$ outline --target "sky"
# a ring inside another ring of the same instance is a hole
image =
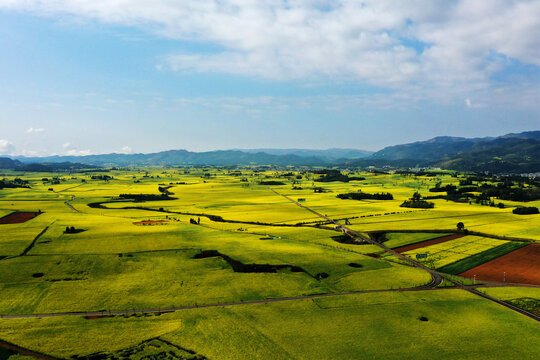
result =
[[[540,1],[498,0],[469,1],[455,0],[368,0],[364,1],[286,0],[45,0],[0,0],[0,154],[32,156],[154,152],[173,149],[200,151],[237,148],[348,148],[378,150],[386,146],[444,136],[484,137],[540,129]]]

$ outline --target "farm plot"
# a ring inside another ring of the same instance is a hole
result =
[[[0,338],[24,347],[62,358],[82,357],[102,351],[103,358],[123,349],[129,349],[156,337],[164,342],[178,346],[210,359],[416,359],[448,359],[476,359],[480,360],[512,358],[523,360],[536,359],[540,348],[540,337],[537,323],[502,307],[459,290],[439,290],[435,291],[366,294],[256,305],[188,310],[156,316],[110,317],[88,320],[83,317],[60,317],[40,319],[0,319]]]
[[[411,257],[416,257],[416,254],[428,254],[427,259],[423,261],[429,266],[433,268],[439,268],[495,247],[506,243],[506,241],[492,239],[474,236],[465,236],[458,239],[447,241],[442,243],[421,248],[406,252],[404,254]]]
[[[453,240],[458,239],[464,236],[463,234],[451,234],[453,235],[448,235],[440,237],[432,238],[432,239],[419,242],[399,247],[392,249],[399,253],[402,253],[422,248],[429,246],[443,243],[449,241]]]
[[[434,239],[442,237],[451,234],[444,234],[422,233],[387,233],[386,236],[387,241],[384,242],[384,245],[392,249],[394,249],[405,246],[411,244],[421,243],[425,241]]]
[[[439,271],[451,274],[457,275],[482,264],[497,258],[520,248],[528,245],[528,243],[520,242],[509,242],[504,244],[503,244],[474,255],[440,268],[439,267]]]
[[[41,214],[40,212],[14,212],[12,213],[7,215],[1,218],[0,219],[0,224],[18,224],[23,223],[32,219]]]
[[[540,259],[540,244],[532,244],[527,246],[493,260],[464,272],[460,275],[465,277],[472,278],[475,274],[477,279],[485,281],[504,281],[512,283],[533,284],[540,285],[540,273],[539,269]]]

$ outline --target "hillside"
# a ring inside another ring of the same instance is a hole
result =
[[[366,165],[371,162],[377,166],[383,165],[398,166],[435,166],[454,170],[483,172],[487,171],[497,173],[527,173],[540,172],[540,130],[518,133],[513,133],[494,138],[470,138],[448,137],[437,137],[429,140],[387,147],[375,153],[370,157],[347,163],[359,166]]]
[[[421,167],[430,166],[456,170],[481,172],[486,171],[497,173],[529,173],[540,172],[540,130],[509,134],[497,137],[471,138],[441,136],[429,140],[387,147],[368,156],[369,152],[361,150],[345,149],[312,150],[306,149],[270,149],[226,150],[203,152],[192,152],[185,150],[172,150],[147,154],[109,154],[82,156],[58,156],[27,158],[18,156],[15,160],[0,157],[0,167],[31,171],[45,171],[53,169],[79,169],[91,166],[168,166],[191,165],[216,165],[220,166],[251,165],[304,166],[381,167],[388,166],[396,168]]]
[[[12,158],[4,157],[0,157],[0,169],[14,169],[23,164],[20,161],[11,159]]]
[[[111,154],[80,156],[57,156],[37,158],[17,158],[24,162],[48,163],[59,162],[81,162],[86,164],[102,166],[139,166],[178,165],[279,165],[285,166],[288,165],[307,166],[324,165],[328,162],[316,157],[303,157],[296,155],[273,155],[261,152],[257,153],[250,153],[234,150],[215,151],[205,152],[192,152],[184,150],[172,150],[155,153],[147,154]]]
[[[501,173],[529,173],[540,172],[540,141],[526,138],[501,138],[487,142],[481,142],[476,144],[472,147],[470,152],[454,158],[440,162],[440,166],[449,169],[480,172],[485,171]]]
[[[85,170],[98,168],[96,166],[78,163],[66,162],[58,162],[38,163],[34,162],[30,163],[24,163],[18,160],[14,160],[6,157],[0,157],[0,169],[16,170],[20,171],[37,172],[69,171]]]
[[[258,153],[262,152],[267,154],[276,155],[294,155],[302,157],[317,157],[328,162],[340,159],[351,159],[366,158],[373,154],[373,152],[364,150],[341,148],[334,148],[322,150],[310,149],[280,149],[262,148],[260,149],[237,149],[240,151],[250,153]]]
[[[374,153],[369,159],[400,160],[409,159],[435,161],[469,151],[477,142],[490,139],[488,138],[473,138],[451,137],[441,136],[425,141],[420,141],[412,143],[390,146]]]

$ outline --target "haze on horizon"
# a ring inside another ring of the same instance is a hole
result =
[[[174,149],[197,151],[238,148],[349,148],[377,150],[389,145],[427,139],[439,135],[477,137],[540,129],[540,1],[497,0],[475,1],[414,0],[410,1],[238,0],[200,1],[84,0],[0,0],[0,154],[35,156],[55,154],[76,155],[118,152],[146,153]]]

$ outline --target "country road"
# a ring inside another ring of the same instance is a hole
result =
[[[186,306],[162,308],[146,309],[137,310],[89,311],[62,312],[52,313],[26,314],[20,314],[0,315],[0,319],[37,318],[42,318],[68,316],[97,316],[120,315],[130,315],[175,312],[185,310],[206,308],[223,307],[251,305],[302,300],[331,297],[373,293],[396,292],[407,292],[424,291],[443,290],[446,288],[434,288],[430,284],[411,288],[395,289],[363,290],[335,293],[325,293],[291,297],[274,298],[233,302],[206,304]]]
[[[80,211],[73,207],[70,203],[72,201],[74,201],[75,197],[75,195],[71,195],[71,199],[64,202],[64,204],[70,208],[72,210],[76,212],[80,212]]]
[[[468,287],[461,284],[446,275],[429,268],[402,254],[396,252],[380,243],[377,242],[357,232],[352,230],[341,224],[301,204],[293,199],[270,188],[271,191],[278,195],[283,197],[288,200],[312,213],[333,223],[346,234],[351,237],[355,241],[361,243],[368,243],[374,245],[406,262],[412,266],[429,272],[434,279],[437,275],[442,279],[454,284],[455,287],[463,290],[508,308],[524,315],[532,319],[540,322],[540,316],[534,314],[492,297],[479,291],[474,287]]]

